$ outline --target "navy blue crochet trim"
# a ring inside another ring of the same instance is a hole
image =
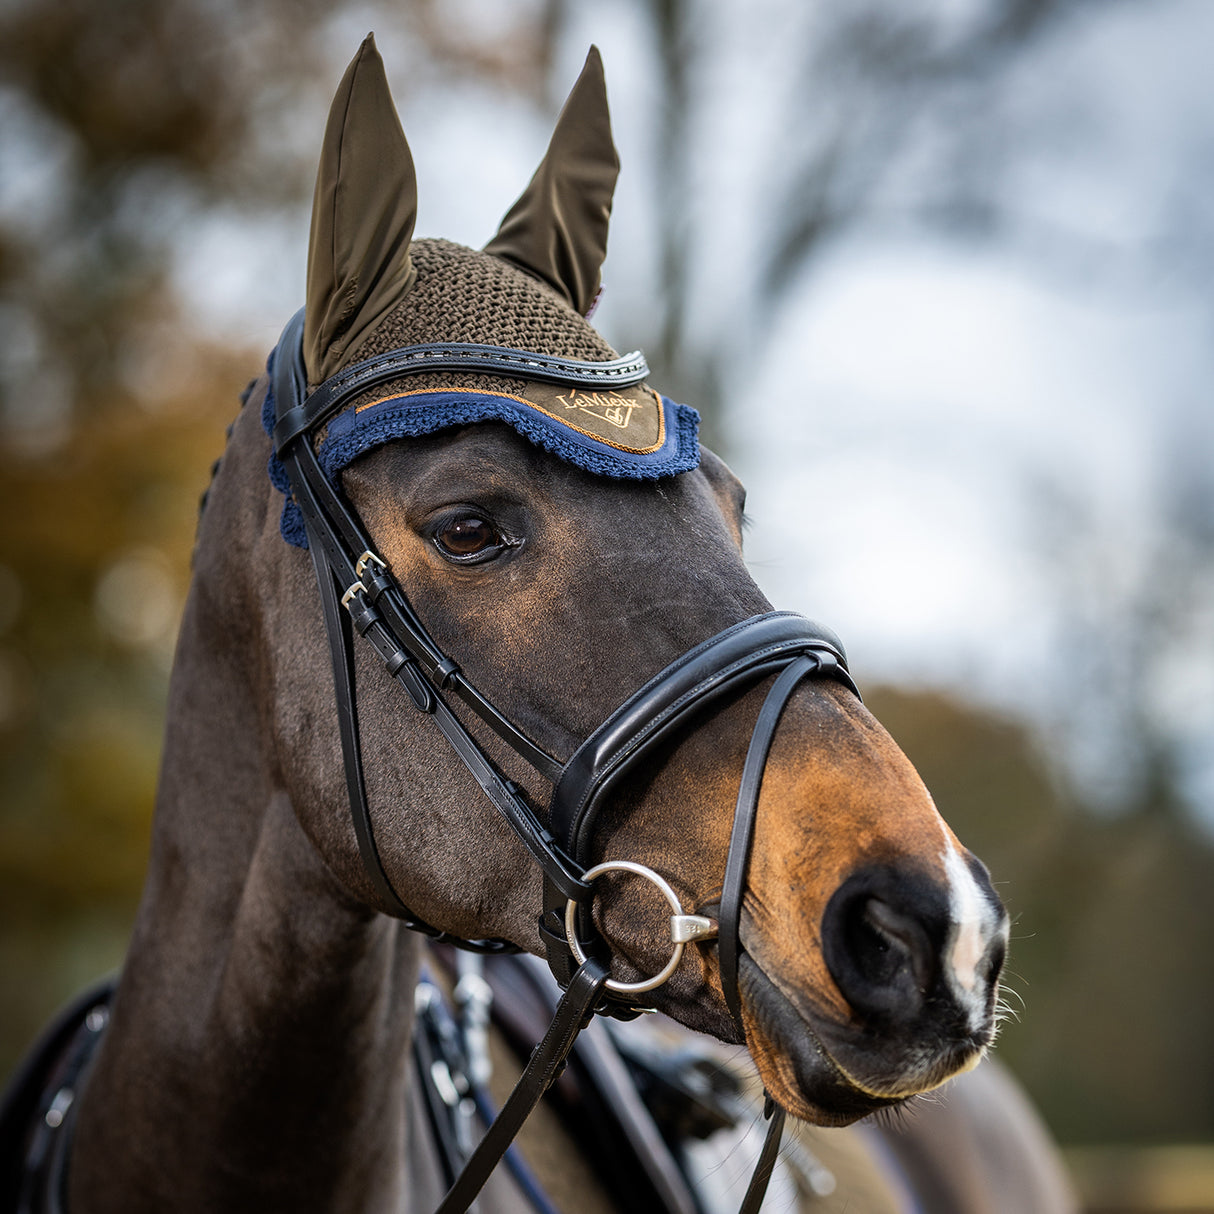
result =
[[[292,499],[289,479],[286,468],[272,448],[267,467],[270,482],[285,498],[280,520],[280,531],[286,543],[305,549],[309,546],[302,512]],[[267,434],[272,436],[276,418],[276,408],[273,387],[274,379],[273,372],[276,349],[267,358],[266,370],[269,380],[263,404],[261,422]]]
[[[348,411],[335,418],[317,455],[322,467],[331,476],[359,456],[393,438],[422,436],[443,428],[493,420],[505,422],[530,441],[586,471],[616,479],[656,479],[691,470],[699,463],[697,436],[699,417],[695,410],[662,398],[667,433],[662,447],[651,453],[634,453],[614,448],[518,402],[492,393],[454,390],[387,400],[358,412]]]
[[[633,453],[612,448],[512,399],[490,393],[452,390],[426,393],[424,397],[389,399],[357,412],[350,410],[333,418],[317,456],[322,468],[332,480],[356,458],[392,439],[425,435],[446,428],[491,420],[503,421],[534,444],[591,473],[615,479],[646,480],[663,478],[692,470],[699,465],[698,411],[662,397],[667,436],[661,448],[651,453]],[[305,549],[308,545],[302,514],[291,498],[286,469],[272,452],[268,468],[271,483],[286,496],[279,526],[286,542]],[[263,405],[262,421],[267,433],[272,433],[275,417],[272,383],[273,354],[266,366],[272,380]]]

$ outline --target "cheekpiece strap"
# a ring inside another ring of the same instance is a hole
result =
[[[438,693],[444,690],[457,695],[506,742],[551,781],[558,775],[560,765],[521,733],[465,677],[428,634],[398,583],[375,553],[360,520],[321,471],[309,437],[304,432],[292,438],[280,452],[295,502],[305,519],[322,598],[331,650],[348,793],[362,859],[380,899],[411,927],[442,939],[444,934],[418,920],[401,901],[383,867],[375,841],[362,770],[353,665],[349,653],[351,628],[365,638],[381,657],[390,676],[402,684],[415,708],[432,716],[440,731],[553,883],[575,898],[587,894],[578,869],[562,854],[518,787],[501,777]],[[297,408],[305,379],[301,349],[302,317],[301,313],[291,320],[279,345],[274,364],[275,399],[279,418]],[[515,947],[503,941],[459,942],[480,951],[499,951]]]

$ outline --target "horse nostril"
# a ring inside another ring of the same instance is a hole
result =
[[[929,993],[937,983],[940,960],[938,915],[930,913],[935,909],[914,904],[921,900],[897,896],[896,888],[873,889],[873,883],[848,881],[831,900],[823,920],[823,946],[825,961],[838,987],[857,1017],[875,1024],[891,1025],[912,1020],[922,1012]]]
[[[860,928],[865,940],[875,940],[878,946],[876,964],[872,969],[872,975],[876,980],[892,981],[902,966],[909,965],[917,987],[925,994],[932,978],[933,961],[932,952],[924,930],[918,922],[908,915],[902,914],[880,899],[868,898],[862,907]]]

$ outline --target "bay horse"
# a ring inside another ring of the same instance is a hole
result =
[[[593,49],[532,181],[483,251],[413,236],[417,191],[412,159],[370,37],[344,75],[326,129],[314,202],[305,305],[249,393],[207,495],[172,680],[149,871],[127,959],[113,995],[81,1004],[76,1069],[38,1116],[56,1135],[43,1153],[48,1190],[20,1207],[86,1214],[273,1210],[387,1212],[432,1209],[446,1185],[422,1150],[425,1088],[452,1070],[433,1050],[411,1080],[406,1060],[444,1037],[428,1009],[452,985],[506,970],[444,972],[426,938],[546,956],[565,994],[507,1109],[527,1110],[557,1079],[582,1025],[597,1010],[627,1020],[643,1006],[751,1055],[772,1117],[834,1128],[894,1108],[976,1066],[992,1040],[1008,919],[983,867],[953,836],[906,757],[861,704],[836,636],[796,615],[772,611],[742,561],[743,486],[698,440],[695,413],[649,389],[643,356],[616,354],[585,319],[597,293],[617,169],[600,60]],[[631,1204],[607,1188],[607,1207],[709,1209],[702,1196]],[[482,1208],[543,1208],[490,1184]],[[597,1019],[579,1040],[606,1050]]]

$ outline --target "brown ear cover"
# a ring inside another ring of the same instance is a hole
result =
[[[542,279],[583,315],[589,311],[599,291],[601,267],[606,254],[609,221],[619,162],[612,138],[603,67],[597,48],[591,47],[582,71],[561,112],[546,153],[531,182],[503,220],[495,237],[485,247],[485,251],[501,257]]]
[[[304,351],[309,382],[318,384],[340,368],[360,344],[407,292],[415,279],[409,251],[418,207],[414,163],[394,105],[373,35],[368,35],[345,73],[333,101],[325,133],[314,197],[307,275]]]

